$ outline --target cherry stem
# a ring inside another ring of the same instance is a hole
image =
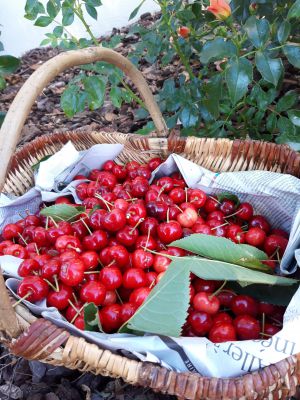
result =
[[[116,288],[115,291],[115,292],[121,304],[123,304],[122,298],[120,296]]]
[[[53,217],[49,216],[49,217],[53,223],[56,228],[58,227],[58,225],[54,219]]]
[[[129,231],[130,235],[132,235],[134,230],[140,225],[140,222],[141,224],[144,220],[144,218],[140,218],[133,228]]]
[[[39,256],[40,254],[37,244],[35,243],[36,252]]]
[[[113,260],[105,267],[109,267],[112,266],[115,262],[115,260]]]
[[[80,221],[83,223],[90,235],[92,234],[92,232],[88,225],[87,224],[84,220],[84,218],[80,218]]]
[[[84,274],[91,274],[95,273],[99,273],[102,271],[85,271]]]
[[[110,213],[111,210],[110,206],[114,207],[113,206],[113,203],[111,203],[104,199],[100,194],[96,193],[95,196],[97,198],[104,202],[104,203]]]
[[[148,227],[148,231],[147,236],[146,246],[144,247],[148,248],[148,245],[150,237],[150,227]]]
[[[80,249],[69,244],[67,247],[69,249],[71,249],[77,252],[78,253],[82,252],[81,251]]]
[[[56,285],[54,286],[48,279],[44,278],[43,278],[46,283],[50,286],[53,291],[57,292],[60,290],[58,289],[57,289]]]
[[[234,216],[238,214],[243,210],[241,209],[239,210],[234,213],[230,215],[226,216],[226,219]]]
[[[130,202],[138,200],[138,198],[132,198],[128,199],[123,199],[126,201]],[[130,194],[127,192],[126,192],[126,193]]]
[[[76,306],[74,304],[69,298],[68,301],[68,302],[73,309],[77,312],[78,310]]]
[[[132,200],[131,194],[127,191],[125,191],[130,198],[130,199],[127,200],[130,201]]]
[[[160,196],[163,192],[167,185],[165,185],[167,184],[163,185],[158,193],[157,198],[158,200]]]
[[[75,293],[73,292],[72,291],[72,295],[76,303],[78,303],[78,299]]]
[[[47,215],[46,220],[45,229],[48,230],[49,222],[49,218]]]
[[[59,293],[60,287],[59,289],[59,284],[58,280],[57,275],[55,275],[53,276],[54,280],[57,293],[58,291]]]
[[[260,335],[268,337],[272,337],[272,335],[264,333],[265,332],[260,332]]]
[[[169,215],[170,209],[168,206],[167,213],[167,222],[168,224],[170,220],[169,219]]]
[[[156,279],[153,279],[153,280],[149,286],[150,289],[153,289],[151,288],[155,285],[156,281],[155,283]]]
[[[19,304],[24,300],[30,296],[31,294],[32,296],[32,292],[30,291],[26,294],[12,305],[12,307],[15,307]]]
[[[101,268],[104,268],[104,266],[99,257],[98,260],[97,260],[100,265]]]
[[[22,239],[26,246],[27,245],[28,245],[27,241],[25,239],[22,235],[22,234],[18,232],[19,237]]]
[[[179,206],[175,204],[175,206],[180,212],[184,212],[183,211]]]
[[[221,202],[219,200],[212,196],[208,196],[209,198],[213,200],[219,204],[221,204]]]
[[[185,199],[187,203],[188,201],[188,195],[187,188],[185,188]]]
[[[219,294],[227,283],[226,279],[221,286],[213,293],[209,296],[210,301],[211,299],[211,298],[215,297],[218,293]]]
[[[70,322],[72,324],[80,314],[83,311],[84,307],[88,304],[86,303],[79,309],[77,309],[75,305],[72,305],[72,307],[76,312],[76,313]]]
[[[225,222],[225,223],[212,228],[210,229],[213,230],[214,230],[223,226],[225,226],[229,224],[229,222]]]

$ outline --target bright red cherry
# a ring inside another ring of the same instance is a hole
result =
[[[28,258],[28,253],[26,249],[20,245],[18,244],[13,244],[9,246],[8,246],[3,249],[3,254],[6,255],[10,255],[19,258],[24,259]]]
[[[69,305],[69,300],[71,300],[73,291],[71,287],[64,285],[60,284],[59,291],[54,291],[52,290],[48,293],[47,298],[47,306],[51,307],[55,307],[59,310],[63,310],[67,308]]]
[[[116,166],[115,162],[112,160],[107,160],[102,166],[102,170],[109,172],[112,172],[114,167]]]
[[[258,312],[258,305],[256,301],[251,297],[246,295],[236,295],[232,300],[231,304],[231,308],[234,314],[237,315],[248,314],[252,316],[256,316]]]
[[[73,204],[72,200],[68,197],[64,196],[62,196],[60,197],[55,200],[55,204]]]
[[[196,223],[192,228],[193,232],[195,233],[199,233],[208,235],[212,235],[212,231],[213,232],[210,226],[206,224],[198,223]]]
[[[65,316],[66,318],[69,322],[74,321],[75,317],[80,315],[83,316],[83,314],[84,314],[82,309],[83,303],[80,301],[75,301],[77,302],[72,302],[72,305],[69,305],[65,311]]]
[[[129,226],[125,226],[125,227],[117,232],[116,237],[119,243],[125,246],[129,247],[133,246],[136,242],[137,238],[138,238],[139,234],[138,230],[133,227]]]
[[[144,219],[139,226],[140,232],[144,235],[148,235],[155,236],[157,232],[158,223],[157,219],[156,219],[152,217],[148,217]]]
[[[219,209],[227,216],[233,214],[236,207],[235,202],[229,199],[224,199],[221,203]]]
[[[123,182],[127,177],[127,172],[126,168],[120,165],[115,164],[113,168],[112,172],[116,177],[119,182]]]
[[[117,302],[117,295],[115,290],[107,290],[106,293],[104,301],[102,303],[103,306],[106,306],[114,304]]]
[[[16,224],[6,224],[2,231],[2,237],[6,240],[15,239],[13,238],[18,239],[21,234],[23,231],[22,227]]]
[[[169,197],[172,199],[175,204],[180,204],[184,202],[186,198],[186,191],[181,188],[175,187],[177,188],[172,189],[170,193],[169,192]]]
[[[156,250],[158,245],[156,239],[155,240],[152,236],[142,235],[138,237],[135,244],[135,248],[137,249],[142,248],[140,249],[144,249],[146,248],[150,250]]]
[[[145,269],[150,268],[153,264],[154,257],[153,256],[151,253],[142,249],[138,249],[134,251],[132,257],[132,263],[134,268],[140,268]]]
[[[63,235],[58,237],[55,243],[55,247],[58,252],[62,252],[68,249],[73,249],[78,252],[80,252],[82,247],[81,244],[80,240],[76,237],[72,235]]]
[[[103,228],[110,232],[115,232],[123,228],[126,224],[126,216],[124,212],[122,210],[118,209],[113,209],[112,211],[107,213],[103,216],[101,221],[102,225]]]
[[[235,341],[236,339],[236,331],[234,327],[231,323],[225,322],[221,322],[213,325],[209,332],[209,340],[213,342],[214,343],[220,343],[230,341]]]
[[[120,210],[124,212],[125,214],[127,210],[129,206],[129,205],[128,201],[127,201],[123,199],[119,198],[114,202],[114,206],[115,208]]]
[[[157,278],[157,273],[153,271],[151,271],[146,273],[146,286],[151,287],[155,286]]]
[[[129,301],[138,307],[141,305],[142,305],[149,295],[151,291],[152,290],[148,287],[140,287],[142,288],[138,288],[132,291],[131,295],[130,293]]]
[[[270,230],[270,225],[266,218],[260,215],[254,215],[251,219],[249,223],[249,226],[252,227],[257,227],[263,230],[268,234]]]
[[[169,193],[174,187],[174,183],[172,178],[168,177],[163,177],[159,179],[158,179],[157,183],[157,187],[158,185],[164,193]]]
[[[276,252],[280,258],[282,257],[286,248],[288,244],[288,239],[285,238],[281,236],[275,235],[271,235],[266,238],[264,245],[264,249],[268,256],[276,258]]]
[[[258,247],[262,246],[265,241],[266,237],[266,235],[265,231],[258,227],[251,227],[253,228],[249,228],[248,232],[246,232],[245,237],[247,243],[252,246]]]
[[[161,252],[161,254],[157,254],[154,256],[153,265],[153,269],[158,273],[165,272],[169,266],[172,260],[169,258],[164,256],[163,254],[169,254],[168,251],[164,251],[166,252]]]
[[[108,333],[118,330],[122,324],[121,315],[121,305],[117,304],[113,304],[113,305],[103,307],[99,312],[99,317],[101,325],[104,331]]]
[[[206,194],[201,190],[199,189],[190,189],[188,192],[188,201],[190,202],[198,209],[204,206],[205,202],[206,202],[207,198]]]
[[[142,204],[134,203],[129,206],[126,213],[126,217],[128,225],[132,226],[132,227],[136,226],[138,222],[142,222],[143,220],[147,215],[146,209]]]
[[[157,157],[153,158],[148,162],[149,169],[152,171],[153,171],[163,162],[161,158]]]
[[[232,224],[228,226],[226,232],[226,237],[236,243],[239,244],[245,243],[245,234],[240,226],[236,224]]]
[[[49,286],[48,285],[41,277],[37,276],[26,276],[21,282],[18,288],[17,293],[21,298],[25,298],[26,296],[26,300],[34,303],[38,301],[43,300],[47,295],[49,290]]]
[[[241,202],[237,209],[237,214],[239,218],[245,221],[250,221],[253,216],[253,208],[251,204],[246,202],[243,202],[242,204]]]
[[[225,219],[225,215],[222,211],[218,210],[217,210],[210,212],[207,216],[207,220],[211,220],[212,219],[220,221],[222,223],[224,223]]]
[[[79,259],[71,259],[73,260],[66,261],[62,263],[59,275],[60,280],[66,285],[69,286],[76,286],[80,283],[81,283],[84,277],[84,273],[85,267],[84,262]]]
[[[108,239],[107,234],[104,230],[98,230],[93,232],[93,233],[89,235],[84,237],[82,243],[84,249],[91,251],[99,251],[106,247],[108,243]]]
[[[101,262],[105,265],[113,265],[118,267],[121,268],[125,267],[128,264],[129,260],[129,255],[128,251],[124,246],[120,245],[115,245],[110,247],[103,249],[101,253],[100,254],[100,258]]]
[[[139,198],[143,198],[148,190],[149,188],[149,184],[147,179],[139,176],[132,181],[132,195],[135,197]]]
[[[120,316],[122,324],[123,324],[129,320],[134,314],[136,312],[137,308],[136,304],[127,302],[121,305],[121,311]]]
[[[94,281],[89,281],[82,286],[80,292],[80,298],[82,302],[87,303],[92,303],[92,302],[97,306],[102,305],[106,295],[106,289],[104,285],[102,283]]]
[[[48,261],[42,266],[41,274],[41,278],[42,277],[49,280],[51,282],[53,281],[55,276],[58,276],[61,266],[61,262],[59,258],[53,258]]]
[[[83,316],[78,316],[74,322],[74,326],[78,329],[83,330],[85,329],[85,325],[84,318]]]
[[[94,251],[84,251],[80,256],[80,258],[83,262],[85,266],[85,270],[91,270],[95,269],[98,265],[98,254]]]
[[[194,296],[193,301],[193,303],[192,303],[195,310],[198,311],[204,312],[208,314],[216,314],[218,311],[220,307],[220,302],[217,296],[211,295],[206,292],[199,292]]]
[[[76,186],[76,194],[80,200],[83,200],[88,197],[87,193],[88,183],[84,182],[80,183]]]
[[[233,320],[231,316],[228,313],[224,312],[220,312],[213,316],[213,324],[216,325],[220,323],[224,323],[224,322],[232,324]]]
[[[204,205],[204,208],[205,212],[210,213],[214,211],[219,209],[220,207],[220,203],[217,199],[217,198],[213,196],[208,196]]]
[[[208,314],[204,312],[200,312],[192,310],[189,315],[187,320],[188,324],[192,327],[192,329],[198,336],[202,336],[206,335],[211,328],[213,323],[212,317]]]
[[[165,222],[160,224],[157,229],[157,233],[160,240],[165,244],[169,244],[172,242],[181,238],[183,234],[182,228],[180,224],[176,221],[172,221],[168,222]]]
[[[107,290],[114,290],[120,287],[122,284],[123,279],[122,278],[122,274],[119,268],[117,267],[112,266],[110,267],[105,267],[100,271],[99,278]]]
[[[45,228],[41,227],[36,227],[33,234],[33,239],[34,241],[39,247],[48,246],[49,244],[48,238],[47,231]]]
[[[38,272],[40,268],[40,267],[36,260],[32,259],[26,259],[19,265],[18,270],[18,275],[22,277],[25,277],[30,275],[34,275],[34,272]]]
[[[260,335],[260,325],[259,321],[252,316],[250,315],[240,315],[234,319],[234,325],[238,339],[243,340],[251,340],[258,339]]]
[[[8,247],[9,247],[14,244],[11,240],[4,240],[6,241],[2,241],[0,244],[0,254],[3,255],[3,251]]]
[[[124,272],[123,279],[123,286],[128,289],[134,289],[142,287],[146,285],[146,275],[144,271],[140,268],[129,268]]]

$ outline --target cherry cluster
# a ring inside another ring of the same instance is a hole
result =
[[[17,270],[22,279],[18,289],[19,297],[34,302],[46,299],[48,306],[54,306],[76,327],[84,330],[84,306],[92,302],[99,307],[99,317],[103,330],[108,333],[115,332],[135,313],[161,278],[171,262],[170,256],[182,257],[188,255],[186,251],[169,245],[174,241],[194,233],[225,237],[236,243],[246,243],[264,250],[269,258],[265,263],[274,268],[285,250],[288,240],[287,232],[277,229],[271,229],[269,222],[262,215],[255,215],[251,204],[245,202],[238,204],[229,197],[221,199],[216,196],[210,196],[201,190],[187,188],[182,176],[178,173],[156,179],[150,184],[151,173],[163,162],[160,158],[153,158],[146,165],[131,161],[122,167],[109,159],[100,170],[94,169],[87,176],[77,175],[74,180],[85,179],[76,186],[76,192],[85,210],[69,221],[42,215],[28,215],[17,222],[4,227],[0,244],[0,255],[11,255],[24,259]],[[262,328],[256,318],[259,314],[270,315],[275,313],[274,306],[256,302],[250,297],[237,295],[218,285],[218,281],[205,281],[192,276],[191,291],[191,305],[187,322],[183,333],[188,336],[207,336],[214,341],[255,338],[262,332]],[[263,335],[271,335],[277,330],[276,326],[266,321],[263,325]],[[54,203],[78,207],[71,197],[60,197]],[[233,322],[232,315],[236,317]]]

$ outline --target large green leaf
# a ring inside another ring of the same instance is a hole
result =
[[[101,77],[94,76],[90,76],[83,79],[83,82],[85,90],[87,94],[87,98],[90,110],[94,110],[98,108],[102,105],[104,101],[105,91],[105,84]]]
[[[269,23],[267,19],[258,19],[254,16],[250,16],[252,17],[248,18],[244,26],[244,30],[245,30],[248,36],[248,37],[255,47],[259,48],[263,46],[267,41],[270,35],[270,28]]]
[[[291,122],[296,126],[300,127],[300,110],[294,109],[288,111],[288,116]]]
[[[62,14],[63,18],[62,19],[62,25],[64,26],[68,26],[72,24],[74,20],[74,11],[72,7],[68,2],[69,1],[65,0],[62,5]]]
[[[142,0],[138,6],[132,11],[129,17],[129,20],[133,19],[138,13],[140,9],[145,2],[147,0]]]
[[[253,75],[253,70],[251,62],[244,58],[234,58],[229,62],[225,71],[225,78],[232,103],[235,104],[245,95],[248,89],[248,85],[251,83]]]
[[[296,91],[291,90],[291,91],[286,92],[279,100],[276,106],[276,111],[280,113],[281,112],[286,111],[291,108],[297,103],[298,99],[298,95]]]
[[[194,234],[174,242],[170,245],[184,249],[196,254],[207,258],[226,262],[252,268],[259,269],[267,272],[269,269],[266,265],[262,264],[260,260],[266,260],[268,257],[264,252],[255,247],[243,244],[237,244],[226,238],[202,234]]]
[[[279,80],[282,75],[284,70],[283,66],[282,61],[281,59],[273,59],[269,58],[267,54],[263,52],[257,52],[255,56],[256,67],[261,74],[263,78],[267,81],[271,83],[275,86],[277,86]]]
[[[98,14],[96,8],[94,6],[87,4],[85,4],[85,7],[87,12],[93,19],[97,20]]]
[[[42,209],[40,213],[42,215],[53,218],[56,221],[71,221],[81,214],[85,211],[85,207],[81,206],[76,206],[76,207],[65,204],[59,204],[57,205],[53,205]]]
[[[47,16],[41,16],[39,17],[38,17],[34,24],[35,26],[42,27],[46,27],[51,24],[51,23],[53,20],[51,17]]]
[[[288,118],[281,116],[280,116],[278,120],[277,126],[279,131],[281,135],[276,139],[278,143],[296,139],[296,128],[294,124]]]
[[[16,71],[20,65],[20,61],[18,58],[8,55],[2,55],[4,56],[0,56],[0,74],[4,75],[9,74],[10,74]]]
[[[280,44],[285,43],[289,36],[291,31],[291,24],[287,21],[283,21],[280,25],[277,32],[277,37]]]
[[[289,62],[294,66],[298,68],[300,68],[300,45],[295,43],[293,44],[289,44],[284,46],[283,49],[284,53],[286,56]]]
[[[220,60],[226,57],[228,58],[232,56],[237,54],[237,49],[235,45],[231,41],[227,41],[223,38],[218,37],[214,39],[206,42],[203,47],[200,53],[200,60],[204,65],[214,60]]]
[[[296,18],[300,18],[300,0],[296,0],[295,2],[290,9],[288,13],[288,14],[287,18],[289,19]]]
[[[190,279],[190,272],[186,265],[186,261],[182,259],[182,262],[173,261],[158,284],[153,289],[145,302],[137,311],[131,319],[121,328],[120,332],[125,332],[129,330],[153,333],[158,334],[177,337],[181,335],[181,329],[185,322],[190,299],[189,291]]]
[[[82,92],[80,92],[78,88],[74,85],[69,85],[65,90],[61,96],[60,103],[63,110],[68,117],[72,117],[77,113],[81,112],[84,110],[86,97],[86,93]]]

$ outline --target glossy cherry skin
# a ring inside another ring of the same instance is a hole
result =
[[[212,231],[213,232],[210,226],[206,224],[198,223],[196,223],[192,228],[193,232],[195,233],[199,233],[208,235],[212,235]]]
[[[214,211],[219,209],[220,207],[220,203],[217,199],[217,198],[213,196],[208,196],[204,205],[204,208],[205,212],[210,213]]]
[[[251,227],[253,228],[249,228],[248,232],[246,232],[245,237],[247,243],[252,246],[258,247],[262,246],[265,241],[266,237],[266,235],[265,231],[258,227]]]
[[[64,285],[61,284],[58,292],[52,290],[48,293],[47,300],[47,306],[51,307],[55,307],[59,310],[63,310],[67,308],[69,305],[69,300],[71,300],[72,296],[72,292],[73,292],[71,287]]]
[[[113,304],[113,305],[103,307],[99,312],[99,317],[101,325],[104,331],[108,333],[113,332],[118,330],[122,324],[121,315],[121,305],[117,304]]]
[[[89,224],[93,230],[97,230],[102,229],[102,220],[103,216],[107,214],[107,211],[103,209],[97,209],[90,215],[89,220]]]
[[[205,292],[198,292],[194,297],[192,302],[193,306],[196,311],[206,312],[208,314],[216,314],[218,311],[220,307],[220,303],[219,299],[215,296],[208,294]]]
[[[111,305],[116,303],[117,301],[117,295],[115,290],[107,290],[106,293],[104,301],[102,303],[103,306]]]
[[[148,287],[142,287],[134,290],[132,292],[129,297],[129,302],[133,303],[134,305],[138,307],[141,305],[142,305],[149,295],[151,291],[152,290]]]
[[[119,182],[123,182],[127,177],[127,173],[128,171],[122,166],[115,164],[112,170],[112,172],[116,177]]]
[[[233,319],[232,318],[228,313],[224,312],[220,312],[213,316],[213,324],[216,325],[220,323],[228,323],[232,324],[233,323]]]
[[[2,231],[2,237],[6,240],[14,239],[15,238],[17,239],[21,235],[23,231],[22,227],[16,224],[6,224]]]
[[[98,265],[98,254],[94,251],[85,251],[80,255],[80,259],[84,262],[85,266],[86,271],[95,269]]]
[[[81,310],[83,305],[84,304],[80,301],[75,301],[77,302],[72,302],[73,305],[72,306],[70,305],[66,308],[65,312],[65,316],[68,321],[71,322],[75,317],[80,315],[83,316],[83,310]]]
[[[128,208],[126,214],[127,224],[133,227],[140,221],[142,221],[147,215],[146,209],[142,204],[134,203],[136,204],[131,204]]]
[[[227,290],[225,290],[218,293],[217,296],[219,299],[221,306],[222,306],[226,308],[230,308],[231,306],[232,301],[236,295],[234,292]]]
[[[83,316],[78,316],[74,322],[74,326],[78,329],[83,330],[85,329],[85,325],[84,318]]]
[[[236,207],[235,202],[229,199],[224,199],[221,203],[219,209],[227,216],[228,216],[234,213]]]
[[[116,165],[114,161],[112,160],[107,160],[102,166],[102,170],[110,172],[112,172],[114,168]]]
[[[189,313],[189,315],[187,321],[187,323],[191,326],[193,331],[199,336],[203,336],[207,334],[211,328],[213,323],[212,317],[208,314],[204,312],[200,312],[193,310]]]
[[[246,238],[245,235],[247,234],[245,234],[240,226],[236,224],[232,224],[227,228],[226,233],[226,237],[231,240],[235,243],[240,244],[245,243]]]
[[[102,225],[103,228],[110,232],[114,232],[118,231],[123,228],[126,224],[126,217],[125,213],[121,210],[119,209],[113,209],[112,211],[108,213],[103,216],[101,221]]]
[[[124,212],[125,214],[129,206],[129,202],[126,201],[126,200],[119,198],[114,202],[114,208],[118,209]]]
[[[172,260],[169,258],[164,256],[163,254],[165,254],[169,255],[168,251],[164,251],[166,252],[161,252],[161,254],[156,254],[154,257],[153,264],[153,268],[158,274],[162,272],[165,272],[169,266]]]
[[[106,288],[108,290],[114,290],[120,287],[123,283],[122,274],[119,268],[117,267],[112,266],[110,267],[105,267],[100,271],[99,278],[102,283]]]
[[[136,242],[137,238],[138,238],[139,234],[138,230],[130,226],[125,226],[125,227],[117,232],[116,237],[119,243],[125,246],[129,247],[133,246]]]
[[[164,193],[169,193],[174,187],[174,183],[172,178],[168,177],[163,177],[159,179],[158,179],[157,183],[157,187],[158,185]]]
[[[197,277],[193,280],[193,286],[196,292],[196,293],[201,292],[212,293],[216,290],[218,285],[218,281],[209,280],[205,280]]]
[[[145,272],[140,268],[129,268],[124,272],[123,277],[123,286],[128,289],[134,289],[139,288],[145,286],[147,281]]]
[[[266,234],[268,234],[270,230],[270,225],[266,218],[260,215],[254,215],[251,219],[249,223],[249,226],[252,227],[258,227],[266,232]]]
[[[96,306],[100,306],[103,302],[105,299],[106,293],[106,289],[104,285],[102,283],[94,281],[90,281],[84,284],[83,284],[80,290],[80,300],[85,303],[89,303],[93,302]]]
[[[58,252],[62,252],[68,249],[73,249],[78,252],[80,252],[82,248],[82,247],[81,243],[77,237],[70,235],[63,235],[59,237],[58,237],[55,243],[55,247]]]
[[[138,249],[143,249],[156,250],[158,245],[156,239],[155,239],[151,236],[148,237],[147,235],[142,235],[138,237],[135,244],[135,248]]]
[[[113,265],[118,267],[121,268],[125,267],[128,264],[129,260],[129,255],[128,251],[124,246],[120,245],[113,245],[115,246],[108,247],[102,250],[100,254],[100,259],[103,265],[107,266],[109,265]]]
[[[66,261],[62,263],[59,275],[60,280],[66,285],[69,286],[76,286],[80,283],[81,283],[84,277],[84,273],[85,267],[84,262],[79,259],[71,259],[73,260]]]
[[[245,315],[240,315],[234,319],[234,326],[236,331],[237,337],[241,340],[251,340],[258,339],[260,335],[260,325],[259,321],[252,316],[251,315],[247,315],[243,314]]]
[[[0,254],[3,255],[4,250],[8,247],[9,247],[14,244],[11,240],[5,240],[1,242],[0,245]]]
[[[264,330],[264,332],[262,332],[266,335],[261,334],[261,336],[263,339],[267,339],[271,336],[275,335],[276,333],[280,332],[281,328],[280,327],[273,324],[267,323],[265,323]]]
[[[39,301],[43,300],[47,295],[49,291],[49,287],[48,285],[41,277],[37,276],[26,276],[21,282],[16,293],[22,298],[26,296],[26,300],[33,303]]]
[[[167,217],[168,210],[168,206],[166,203],[159,201],[151,201],[146,204],[146,207],[148,216],[155,218],[160,222],[165,221],[166,221]]]
[[[165,244],[169,244],[172,242],[181,238],[183,234],[182,228],[180,224],[176,221],[172,221],[168,222],[162,223],[158,226],[157,231],[157,233],[160,240]]]
[[[157,273],[153,271],[151,271],[146,273],[146,286],[151,287],[155,286],[157,278]]]
[[[207,215],[207,221],[212,219],[220,221],[222,224],[225,220],[225,215],[222,211],[218,210],[216,210],[212,212]],[[201,222],[203,222],[202,220]]]
[[[41,278],[42,277],[49,280],[51,283],[54,279],[54,277],[59,275],[59,273],[61,266],[61,261],[57,258],[52,258],[42,266],[41,274]]]
[[[149,188],[149,184],[147,179],[139,176],[132,181],[132,195],[135,197],[139,198],[143,198],[148,190]]]
[[[19,258],[24,259],[28,258],[28,253],[26,249],[20,245],[18,244],[14,244],[9,246],[8,246],[3,249],[3,254],[6,255],[10,255]]]
[[[148,235],[148,233],[152,236],[154,237],[156,235],[157,231],[158,223],[157,219],[156,219],[152,217],[148,217],[144,219],[139,226],[139,228],[140,232],[144,235]]]
[[[80,200],[84,200],[88,195],[87,194],[88,183],[84,182],[83,183],[79,183],[76,187],[76,194]]]
[[[269,315],[273,315],[273,314],[276,310],[276,306],[273,305],[265,302],[263,302],[262,301],[258,303],[258,313],[261,314]]]
[[[236,339],[236,331],[234,327],[231,323],[225,322],[221,322],[213,325],[209,332],[209,340],[210,340],[214,343],[220,343],[230,341],[235,341]]]
[[[39,247],[48,246],[49,244],[48,238],[47,231],[45,228],[41,227],[36,227],[33,234],[33,239],[34,241]]]
[[[137,308],[136,304],[127,302],[121,305],[120,319],[121,319],[122,324],[123,324],[129,320],[134,314],[136,312]]]
[[[98,230],[93,232],[93,233],[89,235],[84,237],[82,241],[82,244],[85,250],[94,251],[99,251],[106,247],[108,243],[108,238],[107,233],[103,230]]]
[[[253,215],[253,208],[251,204],[246,202],[243,202],[242,204],[241,202],[237,209],[237,214],[239,218],[245,221],[248,221],[252,219]]]
[[[153,171],[163,162],[161,158],[157,157],[153,158],[148,162],[149,169],[152,171]]]
[[[138,249],[134,251],[132,257],[132,263],[134,268],[140,268],[145,269],[150,268],[153,264],[154,257],[153,256],[151,253],[142,249]]]
[[[25,277],[30,275],[34,275],[34,272],[38,272],[40,268],[40,267],[36,260],[32,259],[26,259],[19,265],[18,270],[18,275],[22,277]]]
[[[247,314],[251,316],[256,316],[258,312],[258,307],[257,303],[252,297],[245,295],[236,295],[232,300],[231,304],[231,308],[234,314],[236,315],[240,315]]]
[[[266,238],[264,245],[264,250],[269,255],[267,256],[276,258],[277,251],[279,256],[281,259],[283,255],[288,243],[288,239],[285,238],[281,236],[275,235],[271,235]]]
[[[199,189],[190,189],[188,192],[188,201],[192,203],[198,209],[204,206],[205,202],[206,202],[207,198],[206,194],[201,190]]]
[[[109,172],[105,171],[100,171],[97,177],[97,180],[100,185],[105,187],[110,190],[112,190],[117,183],[117,179],[116,176]]]
[[[191,228],[196,222],[198,218],[198,215],[196,211],[192,208],[188,208],[186,209],[176,217],[177,221],[179,222],[181,226],[187,228]]]

